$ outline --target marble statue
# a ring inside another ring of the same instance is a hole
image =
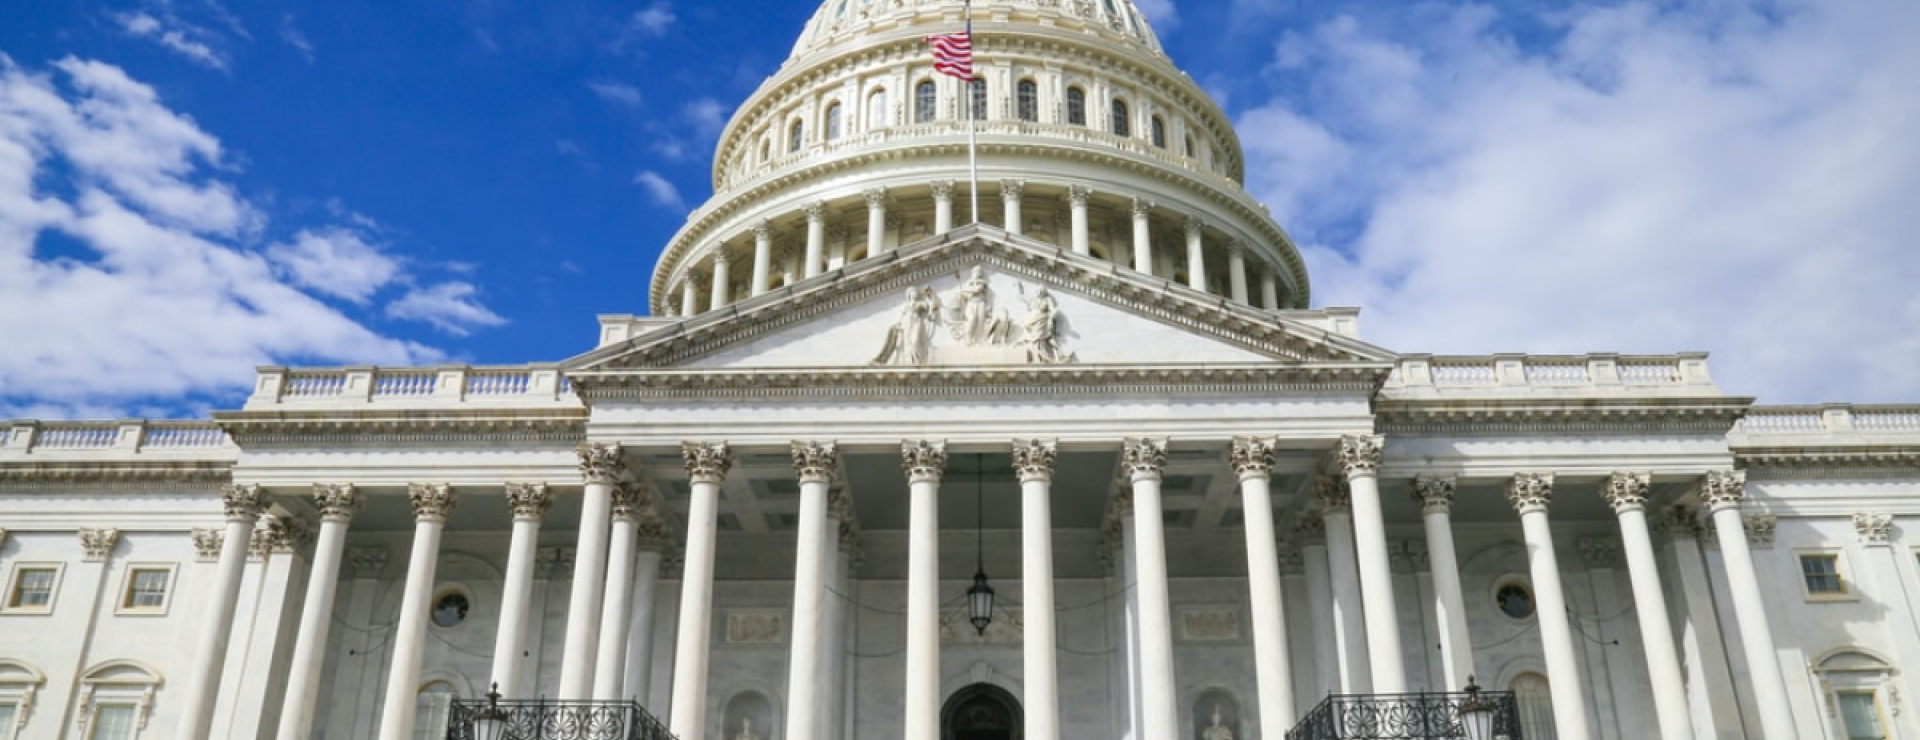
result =
[[[893,326],[889,328],[882,348],[871,364],[892,365],[918,365],[926,363],[935,329],[942,319],[939,300],[930,287],[908,288],[905,303]]]
[[[1200,740],[1234,740],[1234,734],[1232,730],[1222,724],[1222,714],[1220,704],[1216,701],[1211,718],[1211,725],[1204,729],[1201,734]]]
[[[968,346],[977,346],[985,344],[1003,344],[1007,341],[1010,322],[1005,315],[995,315],[992,292],[982,266],[974,266],[968,278],[947,298],[946,317],[953,338]]]
[[[1074,355],[1061,349],[1058,333],[1059,308],[1056,301],[1045,287],[1041,286],[1027,303],[1028,312],[1024,322],[1020,344],[1026,348],[1026,358],[1029,363],[1046,364],[1056,364],[1075,361]]]

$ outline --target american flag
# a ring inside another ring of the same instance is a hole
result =
[[[969,32],[928,36],[927,41],[932,45],[934,57],[934,67],[937,72],[965,80],[970,80],[974,77],[972,62],[972,47]]]

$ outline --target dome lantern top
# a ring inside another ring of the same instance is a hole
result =
[[[969,4],[966,0],[825,0],[806,25],[791,53],[789,63],[844,40],[877,29],[895,26],[929,16],[949,16],[957,22]],[[977,22],[1015,13],[1060,16],[1076,19],[1091,27],[1102,27],[1112,35],[1140,45],[1155,55],[1163,54],[1159,41],[1144,16],[1130,0],[974,0],[970,3]]]

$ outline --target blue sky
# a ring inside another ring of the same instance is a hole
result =
[[[239,404],[258,364],[515,363],[558,360],[591,347],[595,313],[641,312],[656,251],[707,195],[710,148],[728,113],[782,61],[813,5],[805,2],[276,2],[88,0],[0,7],[0,417],[182,416]],[[1920,401],[1920,256],[1911,236],[1920,232],[1920,44],[1920,6],[1903,0],[1447,3],[1141,0],[1173,58],[1223,103],[1238,124],[1249,155],[1249,188],[1298,239],[1311,263],[1317,305],[1361,305],[1365,337],[1399,351],[1445,353],[1711,350],[1722,387],[1770,402]]]

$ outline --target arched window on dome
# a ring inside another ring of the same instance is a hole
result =
[[[1150,118],[1150,138],[1151,142],[1155,147],[1162,148],[1166,148],[1166,128],[1165,123],[1162,117],[1155,115]]]
[[[1195,156],[1195,150],[1193,137],[1189,134],[1184,137],[1184,147],[1183,152],[1184,156],[1191,158]]]
[[[792,121],[789,131],[789,152],[797,152],[801,150],[804,139],[804,127],[803,122],[799,120]]]
[[[1539,673],[1528,672],[1515,675],[1510,682],[1510,690],[1515,694],[1523,737],[1541,740],[1555,740],[1557,733],[1548,677]]]
[[[825,140],[831,142],[841,137],[843,125],[843,107],[838,101],[828,105],[824,121]]]
[[[987,116],[987,103],[988,93],[986,79],[976,78],[968,81],[969,101],[969,115],[972,120],[985,120]]]
[[[1037,121],[1038,115],[1038,98],[1037,85],[1032,79],[1023,79],[1018,82],[1016,98],[1017,106],[1017,115],[1020,120],[1030,122]]]
[[[915,85],[914,102],[914,123],[926,123],[934,120],[936,112],[936,84],[930,80],[923,80]]]
[[[1078,86],[1068,87],[1066,94],[1066,115],[1068,125],[1086,126],[1086,95],[1084,89]]]
[[[444,681],[434,681],[421,688],[416,697],[415,720],[413,735],[414,740],[437,740],[446,736],[451,704],[456,692],[453,686]]]
[[[876,88],[869,93],[867,101],[867,123],[869,130],[883,128],[888,125],[887,92],[885,88]]]
[[[771,159],[771,142],[769,138],[762,137],[761,146],[759,150],[759,161],[765,163]]]
[[[1130,137],[1130,113],[1128,104],[1123,99],[1115,98],[1111,105],[1111,132],[1115,135],[1123,137]]]

